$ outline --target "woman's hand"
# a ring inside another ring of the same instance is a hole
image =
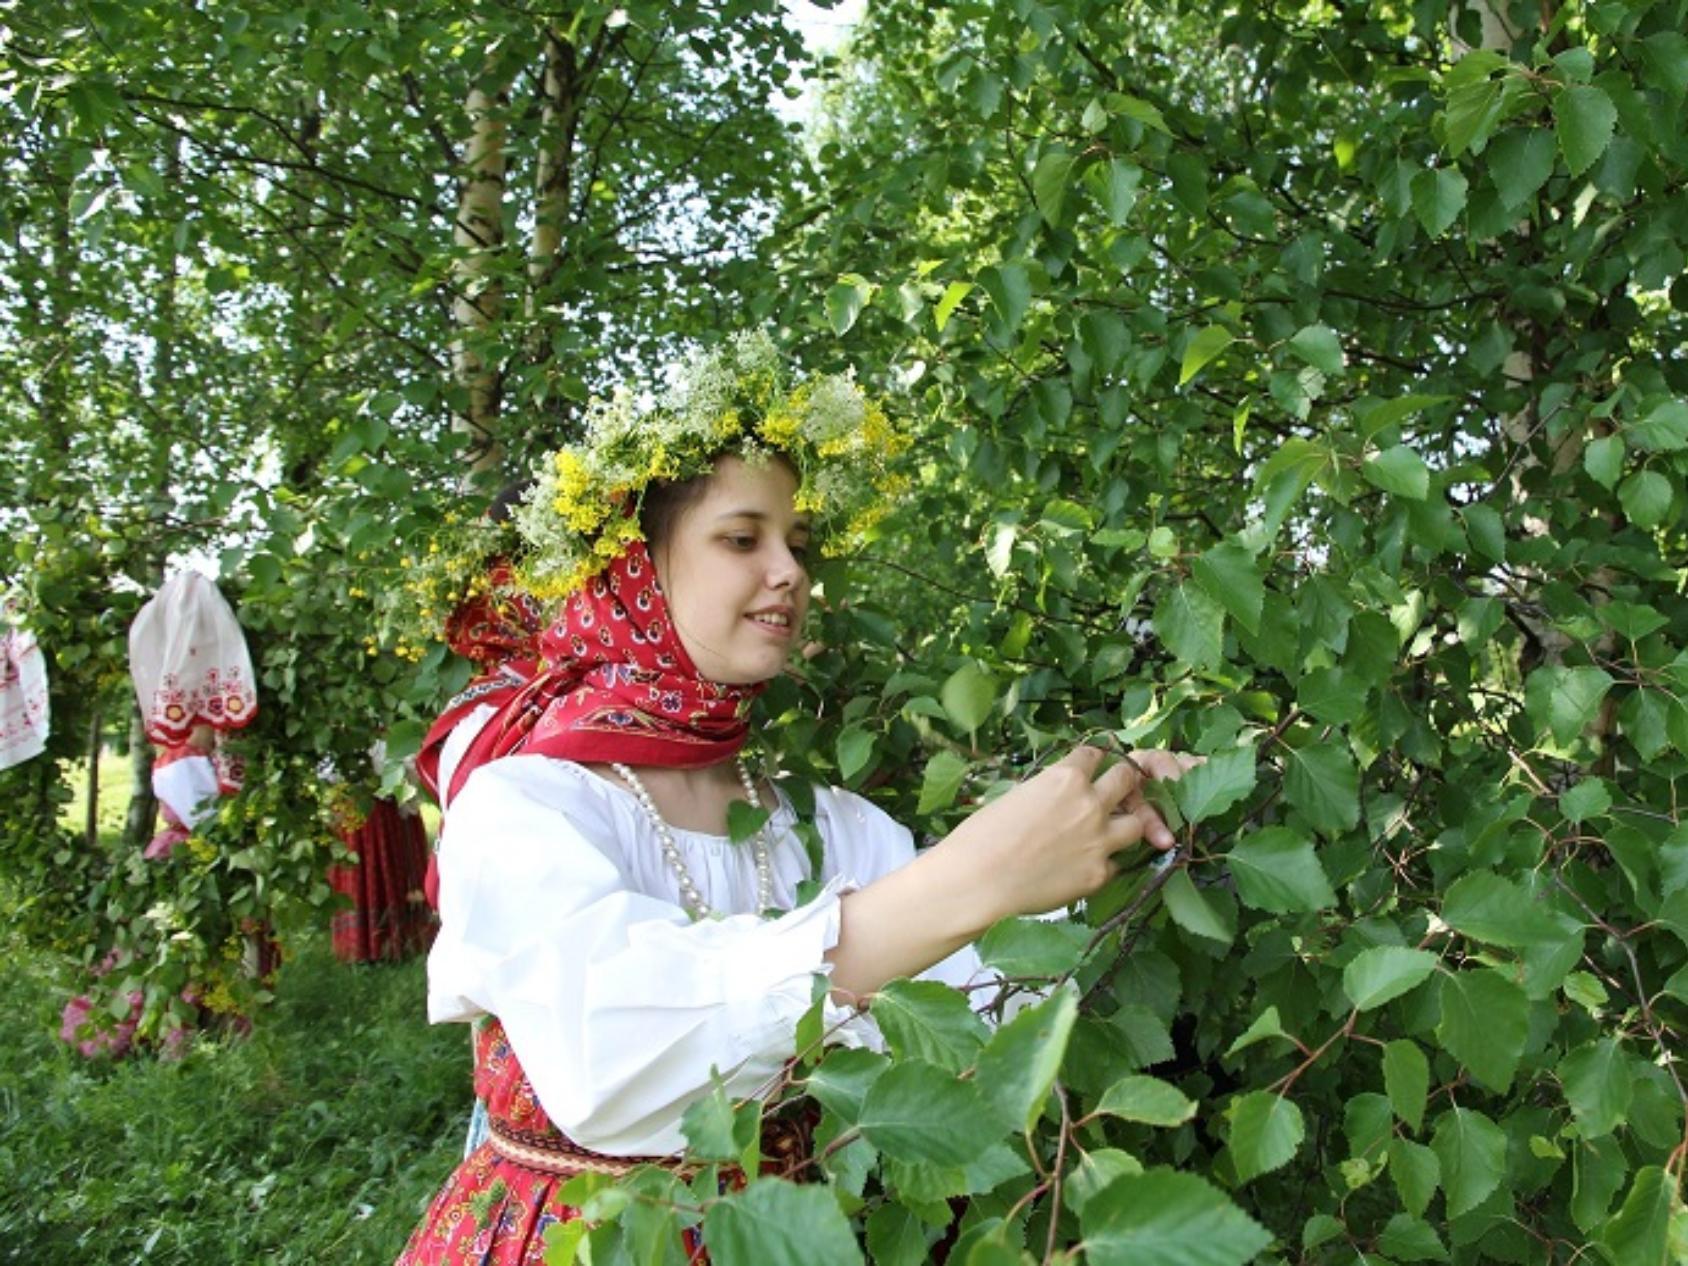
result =
[[[1164,751],[1137,752],[1098,774],[1106,755],[1095,747],[1081,747],[969,817],[949,836],[908,865],[843,898],[841,939],[829,954],[835,996],[865,998],[893,977],[914,975],[947,957],[1005,916],[1043,913],[1095,892],[1119,872],[1118,854],[1143,840],[1164,851],[1176,843],[1163,818],[1141,795],[1144,780],[1175,780],[1196,761]]]
[[[1101,749],[1081,745],[1059,761],[972,815],[934,850],[964,850],[977,872],[986,925],[1008,915],[1042,913],[1092,894],[1119,873],[1119,854],[1142,841],[1162,851],[1175,847],[1175,837],[1161,816],[1142,794],[1144,780],[1176,780],[1195,760],[1164,751],[1134,752],[1097,775],[1106,755]]]

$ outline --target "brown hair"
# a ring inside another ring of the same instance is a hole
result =
[[[653,558],[670,537],[682,515],[703,498],[712,475],[701,475],[687,480],[653,483],[645,489],[639,511],[640,527]]]
[[[680,481],[653,482],[644,491],[639,511],[640,527],[653,558],[672,533],[683,515],[704,497],[713,472]],[[796,475],[796,469],[782,453],[770,453],[771,460],[779,462]]]

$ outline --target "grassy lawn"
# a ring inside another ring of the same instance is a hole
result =
[[[129,756],[102,751],[99,766],[99,787],[98,828],[101,839],[109,845],[120,839],[129,800],[132,774]],[[81,761],[66,765],[65,772],[73,792],[73,799],[65,807],[60,820],[66,825],[80,830],[86,820],[87,762]]]
[[[279,977],[277,999],[248,1038],[197,1041],[180,1062],[84,1060],[58,1040],[59,1013],[76,980],[68,965],[0,931],[0,1262],[104,1264],[390,1263],[459,1155],[471,1101],[468,1029],[457,1025],[431,1028],[424,1019],[424,963],[347,966],[331,954],[325,924],[283,937],[290,956]],[[107,752],[100,764],[99,829],[104,847],[117,847],[129,796],[129,759]],[[69,825],[84,822],[86,766],[69,770],[76,797],[65,813]]]
[[[332,958],[326,932],[289,940],[295,956],[281,972],[278,1000],[249,1039],[197,1043],[179,1064],[140,1058],[115,1064],[82,1060],[56,1039],[56,1028],[70,977],[57,963],[12,942],[0,950],[0,1260],[39,1263],[389,1263],[459,1154],[471,1098],[466,1027],[425,1025],[423,963],[350,967]]]

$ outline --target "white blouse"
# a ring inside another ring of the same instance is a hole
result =
[[[806,852],[791,830],[796,815],[784,796],[769,820],[774,904],[791,912],[770,921],[755,916],[756,878],[752,849],[719,836],[673,828],[682,859],[708,904],[726,916],[694,922],[688,915],[654,829],[631,792],[569,761],[519,754],[476,769],[449,807],[439,849],[441,928],[429,957],[428,1017],[435,1023],[498,1016],[543,1108],[554,1123],[578,1144],[611,1155],[667,1155],[684,1147],[679,1121],[687,1105],[709,1092],[713,1070],[734,1098],[754,1094],[794,1053],[794,1025],[811,1004],[813,977],[831,970],[823,956],[839,939],[839,896],[913,860],[910,833],[859,795],[817,787],[816,822],[825,843],[822,894],[795,907],[796,884],[810,876]],[[828,1002],[825,1023],[836,1043],[878,1046],[880,1038],[870,1017]],[[960,985],[984,975],[970,946],[922,975]]]

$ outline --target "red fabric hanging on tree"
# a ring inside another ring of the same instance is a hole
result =
[[[357,863],[330,866],[327,878],[333,890],[351,899],[351,908],[336,911],[332,919],[332,946],[337,958],[347,962],[396,961],[427,950],[437,925],[422,893],[429,852],[425,829],[419,815],[405,811],[391,798],[377,799],[364,821],[343,831],[341,837]]]

